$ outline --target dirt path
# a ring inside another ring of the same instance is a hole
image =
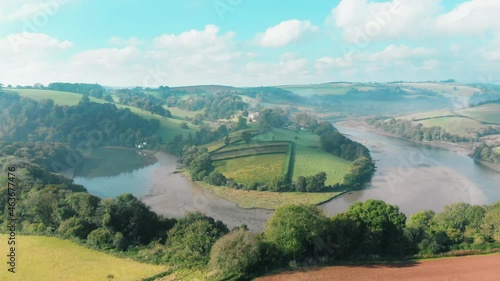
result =
[[[354,266],[343,266],[327,267],[309,271],[293,273],[286,273],[255,279],[258,281],[313,281],[336,280],[351,281],[357,280],[368,281],[400,281],[398,280],[412,281],[496,281],[500,280],[500,254],[493,255],[461,257],[419,261],[414,263],[395,265],[376,265]]]

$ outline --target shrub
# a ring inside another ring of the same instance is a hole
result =
[[[259,261],[260,243],[254,235],[248,231],[240,228],[220,238],[212,247],[210,258],[210,265],[222,275],[239,274],[248,273],[251,268]]]
[[[112,243],[113,236],[112,232],[108,229],[104,228],[100,228],[93,230],[87,237],[87,242],[92,245],[101,248],[105,249],[110,247]]]
[[[178,266],[185,267],[190,267],[207,264],[209,260],[210,251],[214,243],[222,236],[229,232],[225,224],[220,221],[216,221],[212,218],[197,212],[188,214],[183,218],[178,221],[178,222],[168,233],[169,238],[167,244],[168,250],[166,256],[166,260]]]

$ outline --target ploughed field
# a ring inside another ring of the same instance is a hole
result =
[[[397,281],[401,280],[410,281],[441,281],[445,280],[462,281],[495,281],[500,280],[500,253],[495,255],[473,256],[446,258],[394,264],[343,266],[334,266],[308,270],[301,272],[285,273],[255,279],[258,281],[317,281],[336,280],[351,281],[357,280],[370,281]]]

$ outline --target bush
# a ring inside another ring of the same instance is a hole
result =
[[[226,185],[227,181],[226,177],[221,173],[220,172],[215,170],[208,175],[205,180],[208,183],[212,185],[221,186]]]
[[[210,258],[210,265],[222,275],[239,274],[248,273],[251,268],[259,261],[260,243],[255,235],[244,229],[237,229],[219,239],[212,247]]]
[[[113,236],[112,232],[108,229],[104,228],[100,228],[93,230],[87,237],[87,242],[90,244],[99,248],[105,249],[110,247],[113,241]]]
[[[185,267],[201,266],[208,263],[210,255],[210,251],[214,243],[222,236],[229,232],[225,224],[220,221],[216,221],[212,218],[197,212],[187,214],[184,218],[180,219],[176,225],[168,232],[169,239],[167,245],[168,251],[166,255],[166,260],[178,266]]]

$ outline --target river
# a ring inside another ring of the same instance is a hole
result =
[[[458,202],[465,202],[473,204],[490,204],[500,199],[500,174],[478,164],[466,155],[443,149],[385,136],[355,128],[345,127],[336,123],[338,130],[355,140],[362,143],[369,148],[377,166],[377,170],[372,181],[364,190],[351,192],[319,206],[330,216],[347,210],[352,203],[369,199],[379,199],[399,206],[401,211],[408,215],[426,209],[439,211],[446,205]],[[156,153],[157,163],[118,176],[89,178],[81,177],[75,178],[75,182],[83,185],[92,193],[102,197],[113,197],[123,193],[129,192],[139,197],[157,213],[170,217],[180,218],[188,211],[199,211],[224,222],[231,228],[245,224],[254,232],[262,232],[266,220],[272,215],[273,211],[258,209],[241,209],[235,204],[225,200],[207,191],[181,174],[175,174],[176,166],[176,157],[166,153]]]

